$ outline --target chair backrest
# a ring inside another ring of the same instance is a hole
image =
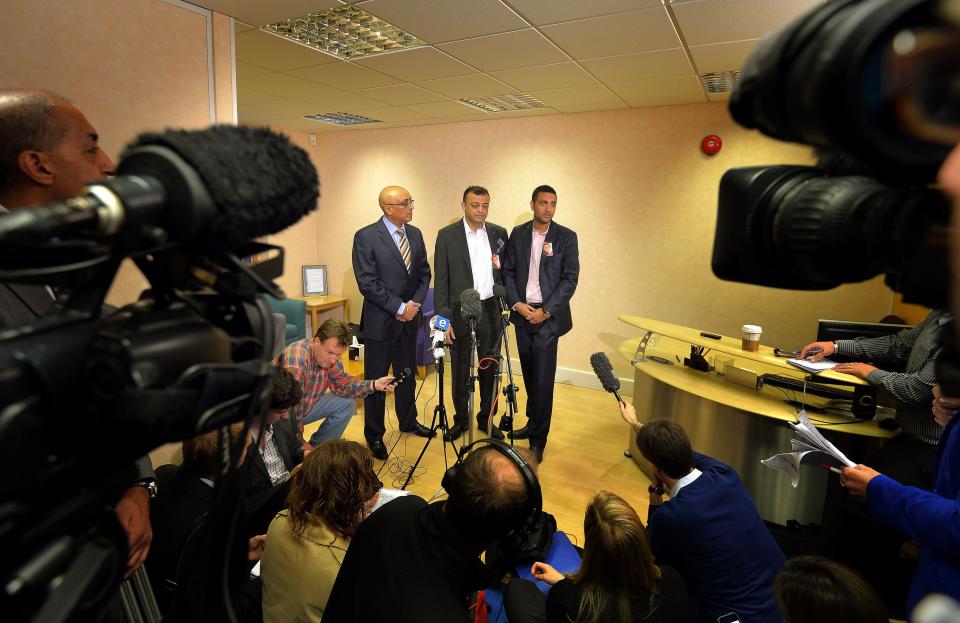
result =
[[[286,333],[284,339],[284,344],[287,345],[295,341],[306,338],[306,302],[301,300],[289,298],[281,300],[268,295],[265,295],[273,311],[282,314],[286,319]]]

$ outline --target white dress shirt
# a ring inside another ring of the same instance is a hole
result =
[[[493,258],[485,225],[473,232],[465,216],[463,220],[471,266],[474,288],[479,294],[481,300],[486,300],[492,297],[494,281],[493,274]]]

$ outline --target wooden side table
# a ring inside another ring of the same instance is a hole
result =
[[[349,324],[349,298],[335,295],[325,295],[323,296],[295,297],[306,302],[308,312],[311,318],[311,326],[314,334],[318,328],[318,322],[320,313],[340,307],[342,308],[343,320],[345,324]]]

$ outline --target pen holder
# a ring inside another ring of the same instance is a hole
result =
[[[691,345],[691,352],[690,357],[686,357],[683,361],[684,365],[693,369],[703,372],[709,372],[709,364],[702,353],[703,347],[695,345]]]

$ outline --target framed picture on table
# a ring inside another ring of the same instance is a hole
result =
[[[303,297],[326,295],[328,290],[327,281],[327,270],[325,265],[304,265],[302,269],[303,271]]]

